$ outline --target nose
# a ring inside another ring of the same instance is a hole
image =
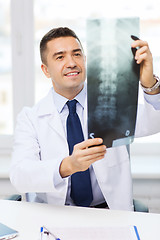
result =
[[[69,55],[68,57],[67,55],[66,62],[66,68],[73,68],[77,66],[76,62],[73,56]]]

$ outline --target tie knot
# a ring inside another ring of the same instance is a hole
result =
[[[72,112],[72,114],[76,113],[76,105],[77,101],[75,98],[74,100],[68,101],[67,104],[69,111],[70,115]]]

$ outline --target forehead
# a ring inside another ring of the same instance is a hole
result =
[[[72,37],[59,37],[61,38],[57,38],[52,40],[47,43],[47,47],[48,53],[51,52],[52,54],[58,52],[64,51],[66,52],[71,51],[75,49],[80,49],[82,50],[81,44],[79,42],[76,38]]]

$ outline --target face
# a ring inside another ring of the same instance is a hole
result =
[[[82,90],[86,76],[85,59],[85,58],[82,47],[77,39],[73,37],[62,37],[51,40],[47,44],[46,61],[46,65],[42,64],[41,68],[47,77],[52,79],[52,83],[54,88],[56,92],[69,99],[73,98]]]

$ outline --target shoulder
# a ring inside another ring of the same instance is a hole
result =
[[[19,114],[18,117],[23,116],[28,116],[28,117],[30,116],[37,117],[45,115],[51,114],[53,113],[55,109],[55,105],[53,99],[53,95],[52,90],[53,92],[52,88],[51,88],[47,95],[43,98],[37,103],[32,107],[26,107],[28,106],[23,107],[23,108]]]

